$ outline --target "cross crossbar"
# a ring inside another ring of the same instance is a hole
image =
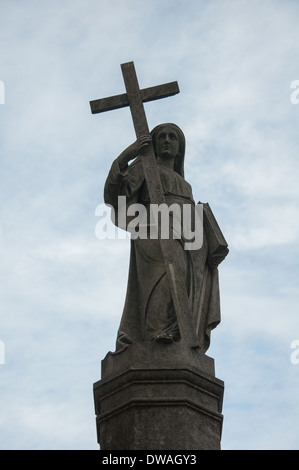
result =
[[[92,114],[95,114],[107,111],[121,108],[129,106],[129,102],[128,98],[127,93],[123,93],[125,94],[116,95],[109,97],[96,100],[90,101],[90,105]],[[177,81],[157,86],[146,88],[140,90],[142,102],[147,102],[171,96],[180,93]]]

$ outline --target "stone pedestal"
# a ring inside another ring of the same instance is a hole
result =
[[[137,343],[118,353],[108,353],[102,363],[102,379],[94,385],[94,393],[98,440],[101,450],[220,450],[220,445],[223,417],[221,413],[224,387],[223,382],[215,377],[213,359],[180,343],[173,343],[168,345],[155,343]]]

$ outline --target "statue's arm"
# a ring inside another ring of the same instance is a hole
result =
[[[150,136],[143,136],[138,139],[121,153],[114,161],[109,172],[105,185],[104,192],[104,197],[105,203],[111,205],[116,208],[118,196],[125,196],[129,198],[139,189],[140,185],[143,181],[143,175],[138,171],[130,170],[129,162],[138,157],[146,147],[150,144],[151,138]]]

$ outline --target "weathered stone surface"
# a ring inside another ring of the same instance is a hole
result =
[[[214,376],[214,360],[197,350],[193,350],[181,344],[160,345],[155,343],[143,343],[134,345],[118,354],[109,353],[102,362],[102,380],[94,384],[94,392],[97,421],[98,441],[102,450],[206,450],[220,450],[222,416],[223,382]]]
[[[166,345],[162,343],[144,342],[136,342],[120,352],[109,352],[104,359],[101,364],[102,369],[101,374],[102,380],[118,375],[127,370],[128,366],[136,370],[145,367],[148,369],[183,368],[187,367],[195,370],[204,372],[211,376],[215,376],[214,359],[202,353],[195,349],[191,349],[182,343],[173,343]]]

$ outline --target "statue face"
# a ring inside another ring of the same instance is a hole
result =
[[[156,137],[156,151],[157,157],[170,158],[174,159],[178,155],[179,147],[179,141],[177,133],[170,127],[167,126],[162,128],[158,133]]]

